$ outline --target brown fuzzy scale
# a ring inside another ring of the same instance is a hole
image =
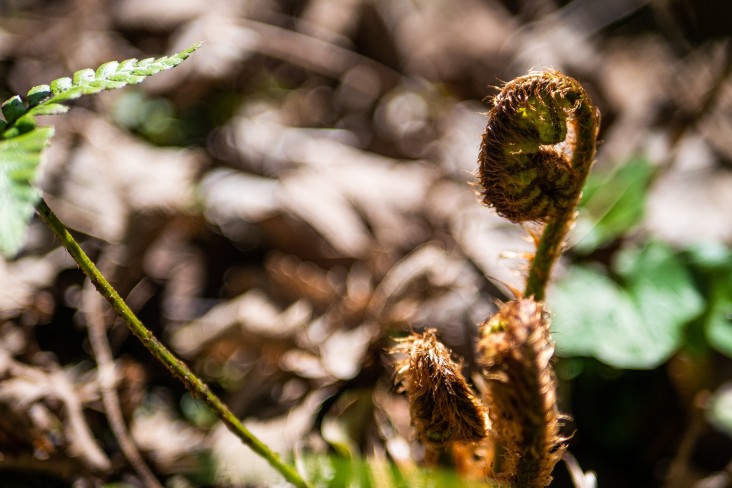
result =
[[[483,202],[495,208],[498,214],[514,222],[543,221],[575,204],[586,174],[586,168],[573,167],[576,149],[574,142],[579,115],[598,118],[594,109],[586,110],[592,104],[577,81],[554,70],[531,73],[508,82],[493,100],[493,107],[488,114],[488,122],[482,140],[479,156],[479,180]],[[584,161],[587,155],[580,155]]]
[[[406,357],[396,362],[397,380],[407,392],[410,408],[410,416],[418,437],[428,450],[428,461],[434,462],[441,449],[450,443],[466,441],[477,441],[487,436],[487,417],[484,407],[471,389],[460,370],[460,366],[451,359],[448,349],[437,340],[434,330],[428,330],[421,334],[414,334],[400,340],[390,353],[404,353]]]
[[[498,481],[521,487],[546,487],[551,481],[553,468],[566,449],[566,439],[560,435],[560,416],[556,404],[556,383],[551,364],[554,348],[550,338],[548,316],[541,304],[529,298],[506,303],[497,313],[481,325],[478,347],[478,357],[488,383],[484,399],[489,408],[489,416],[492,427],[491,435],[496,451],[492,469],[492,477]]]

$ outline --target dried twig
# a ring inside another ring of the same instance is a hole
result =
[[[116,380],[115,365],[110,345],[107,339],[102,298],[88,280],[84,286],[83,299],[83,304],[90,343],[98,365],[98,381],[104,409],[114,435],[124,455],[147,487],[156,488],[163,488],[148,466],[127,429],[123,417],[115,384]],[[108,258],[109,254],[105,254],[100,263],[99,267],[109,275],[112,261]]]

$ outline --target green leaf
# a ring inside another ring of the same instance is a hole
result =
[[[652,368],[666,355],[666,347],[656,348],[651,336],[643,325],[642,320],[629,295],[619,286],[607,277],[593,270],[582,267],[577,267],[554,287],[549,296],[550,309],[553,313],[552,327],[557,346],[557,353],[562,356],[592,356],[605,363],[620,368]]]
[[[189,57],[201,44],[199,43],[179,53],[169,56],[141,60],[131,59],[120,62],[107,62],[95,70],[87,69],[77,70],[71,78],[65,77],[54,80],[48,85],[39,85],[28,91],[28,108],[21,100],[19,96],[15,96],[3,103],[2,110],[8,123],[8,127],[1,127],[5,139],[13,137],[28,131],[27,127],[23,130],[13,130],[13,123],[25,116],[25,122],[32,122],[32,117],[40,115],[50,115],[62,113],[67,110],[61,103],[86,95],[123,87],[129,84],[139,83],[149,76],[176,66]]]
[[[16,95],[2,103],[2,112],[7,122],[0,123],[1,136],[0,141],[0,253],[6,256],[14,256],[22,245],[25,232],[39,198],[38,194],[32,186],[43,150],[53,133],[53,128],[36,128],[34,116],[60,114],[69,109],[61,103],[81,96],[140,82],[148,76],[178,65],[199,47],[200,43],[179,53],[155,59],[150,58],[139,61],[131,59],[120,62],[105,63],[95,70],[87,69],[76,71],[72,78],[65,77],[54,80],[48,85],[39,85],[28,90],[28,106]]]
[[[691,274],[678,253],[667,244],[659,242],[653,242],[640,249],[629,250],[620,254],[616,263],[616,270],[624,279],[627,288],[645,324],[659,342],[667,344],[672,351],[680,341],[684,326],[703,312],[705,305],[704,300],[697,288]]]
[[[49,85],[40,85],[32,88],[28,91],[27,96],[28,102],[30,107],[37,105],[45,99],[49,98],[53,94]]]
[[[98,78],[108,78],[112,74],[117,71],[120,63],[116,61],[112,61],[103,64],[96,69],[95,76]]]
[[[35,118],[27,113],[26,114],[17,119],[14,123],[7,126],[5,130],[4,130],[0,139],[8,139],[19,136],[19,135],[28,133],[36,129]]]
[[[724,243],[711,241],[713,242],[701,242],[691,245],[687,250],[690,260],[691,265],[695,268],[699,268],[702,272],[709,274],[715,274],[720,278],[729,278],[732,283],[732,276],[728,276],[727,269],[732,269],[732,251]]]
[[[30,109],[29,113],[23,117],[30,117],[44,115],[55,115],[67,112],[70,108],[66,106],[58,103],[44,103],[41,105],[39,105]]]
[[[625,251],[619,258],[617,269],[621,279],[621,284],[590,268],[577,268],[560,281],[549,296],[550,309],[554,312],[553,326],[558,354],[568,356],[592,356],[609,365],[620,368],[645,369],[654,368],[666,361],[680,346],[686,325],[703,311],[704,301],[697,289],[690,274],[677,253],[664,244],[652,243],[642,249]]]
[[[454,471],[443,468],[418,468],[402,473],[397,465],[378,459],[354,459],[333,455],[307,455],[300,459],[301,465],[306,473],[308,479],[314,486],[339,488],[343,487],[376,488],[450,488],[454,487],[471,488],[498,488],[496,485],[478,480],[463,479]]]
[[[53,128],[44,127],[10,139],[0,141],[0,253],[7,257],[15,255],[23,243],[27,226],[33,214],[35,205],[40,197],[31,184],[41,159],[42,150],[47,146],[53,133]]]
[[[90,69],[83,69],[75,72],[72,79],[72,85],[76,86],[91,82],[96,78],[94,70]]]
[[[19,96],[17,95],[9,99],[4,102],[1,107],[2,112],[8,124],[11,124],[28,111],[27,107],[23,103]]]
[[[118,63],[112,62],[103,64],[96,71],[89,69],[79,70],[74,74],[73,79],[63,78],[52,82],[50,86],[53,96],[42,103],[46,104],[67,101],[83,95],[92,94],[107,90],[119,88],[129,84],[139,83],[149,76],[176,66],[189,57],[200,45],[200,43],[179,53],[154,59],[150,58],[139,61],[135,59],[129,59]]]
[[[51,82],[50,87],[52,94],[55,95],[62,93],[70,89],[73,85],[71,78],[66,77],[62,77]]]
[[[732,358],[732,251],[725,245],[721,243],[703,243],[688,249],[692,264],[704,285],[708,296],[708,307],[704,319],[704,332],[707,341],[711,347]]]
[[[580,214],[574,234],[580,236],[574,246],[577,251],[586,254],[628,232],[641,221],[644,215],[646,196],[654,169],[646,159],[632,159],[609,174],[601,175],[591,173],[585,186]]]
[[[711,304],[705,325],[705,334],[710,345],[720,352],[732,358],[732,297],[729,295],[718,295],[713,298]],[[732,292],[729,288],[727,292]]]

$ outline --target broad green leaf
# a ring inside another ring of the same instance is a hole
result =
[[[27,226],[33,214],[35,205],[39,197],[37,191],[31,185],[36,173],[36,169],[40,162],[42,150],[46,147],[53,133],[53,128],[47,127],[37,129],[14,138],[0,141],[0,253],[7,257],[15,255],[23,243]]]
[[[719,294],[712,298],[710,307],[705,326],[705,333],[708,341],[711,346],[720,352],[732,358],[732,296],[728,294],[732,292],[732,289],[727,288],[727,294]]]
[[[620,368],[653,368],[666,356],[668,348],[655,343],[627,292],[607,277],[593,270],[581,267],[577,267],[555,286],[549,296],[549,306],[553,313],[552,326],[558,354],[562,356],[592,356],[607,364]]]
[[[659,342],[668,345],[670,354],[675,349],[681,338],[685,325],[701,314],[705,306],[704,300],[697,288],[691,274],[678,253],[665,243],[653,242],[640,249],[627,250],[619,255],[615,267],[624,280],[626,288],[630,294],[646,326]]]
[[[558,354],[568,356],[592,356],[609,365],[620,368],[642,369],[655,368],[669,358],[680,346],[686,324],[701,314],[704,304],[690,274],[674,251],[664,244],[651,244],[641,250],[628,251],[619,259],[618,272],[621,278],[621,284],[594,270],[580,267],[571,272],[555,286],[549,297],[549,305],[554,314],[553,325]]]
[[[728,276],[727,269],[732,269],[732,251],[726,244],[719,242],[701,242],[690,246],[687,250],[692,265],[706,273],[715,273],[719,275],[723,278],[728,277],[732,282],[732,276]]]
[[[708,296],[708,307],[704,319],[704,331],[707,341],[711,347],[728,356],[732,357],[732,250],[720,243],[705,243],[694,246],[689,251],[694,269],[699,275]]]
[[[584,190],[581,210],[574,234],[578,240],[573,246],[579,252],[588,253],[599,247],[628,232],[641,221],[644,213],[647,189],[652,175],[652,168],[646,159],[633,159],[609,174],[599,174],[591,173]]]

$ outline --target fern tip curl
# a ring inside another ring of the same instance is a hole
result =
[[[599,115],[588,96],[577,80],[552,69],[532,71],[505,84],[499,94],[494,97],[480,149],[478,174],[481,196],[484,203],[495,208],[498,214],[516,223],[532,221],[545,222],[555,215],[575,205],[594,157]]]

